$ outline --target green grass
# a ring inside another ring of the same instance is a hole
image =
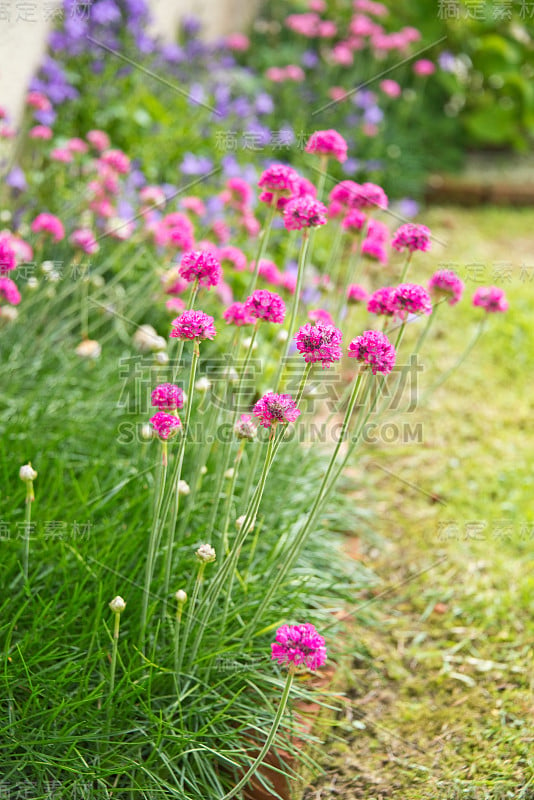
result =
[[[495,317],[462,368],[431,396],[427,406],[401,419],[417,418],[423,425],[423,442],[367,445],[351,473],[351,493],[359,507],[371,504],[377,512],[376,533],[384,539],[380,549],[360,538],[350,548],[383,579],[379,589],[360,598],[354,609],[377,612],[376,627],[351,626],[347,659],[348,698],[331,742],[326,776],[304,796],[309,800],[329,797],[333,784],[343,799],[457,800],[498,800],[534,797],[532,676],[534,515],[532,504],[533,399],[530,387],[534,360],[534,331],[531,323],[534,284],[524,276],[531,257],[529,232],[534,222],[534,211],[487,209],[474,211],[434,208],[422,219],[447,246],[416,259],[413,276],[422,280],[443,262],[452,263],[465,280],[467,264],[484,264],[484,283],[505,287],[511,311]],[[441,309],[423,358],[423,384],[430,385],[451,363],[474,330],[473,311],[466,300],[456,307]],[[513,276],[505,283],[494,278],[494,265],[510,262]],[[478,284],[466,281],[470,294]]]

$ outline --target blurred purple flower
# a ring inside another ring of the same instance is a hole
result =
[[[260,92],[257,96],[255,102],[255,107],[256,113],[261,114],[268,114],[272,112],[274,108],[274,104],[273,100],[271,96],[265,92]]]
[[[92,4],[90,14],[91,24],[109,25],[122,19],[120,10],[112,0],[101,0]]]
[[[301,61],[302,66],[306,68],[313,69],[319,62],[319,56],[313,51],[309,50],[304,52],[302,56]]]
[[[383,119],[384,115],[383,111],[377,106],[372,106],[364,110],[363,118],[365,122],[369,124],[375,125],[380,123]]]
[[[414,199],[407,197],[401,199],[398,203],[398,210],[400,215],[406,218],[410,219],[416,217],[419,212],[420,208],[419,204]]]
[[[213,163],[209,158],[201,156],[197,156],[194,154],[189,152],[184,154],[184,158],[180,167],[181,172],[186,175],[201,175],[210,171],[213,167]]]
[[[26,190],[27,186],[25,175],[22,169],[16,164],[7,175],[5,178],[5,183],[13,189],[22,192]]]

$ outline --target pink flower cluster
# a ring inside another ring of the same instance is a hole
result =
[[[306,145],[305,152],[328,156],[334,158],[341,163],[347,161],[347,144],[344,138],[336,130],[330,129],[329,130],[319,131],[312,134]]]
[[[175,434],[181,428],[181,420],[177,416],[160,411],[159,411],[149,420],[157,434],[162,439],[167,440],[170,436]]]
[[[298,186],[298,174],[294,169],[286,165],[278,164],[273,164],[262,173],[257,185],[265,191],[260,197],[261,202],[268,202],[265,192],[271,193],[280,196],[280,195],[291,196],[296,193]]]
[[[320,202],[309,196],[305,196],[289,200],[285,206],[283,212],[284,224],[287,230],[300,230],[304,228],[318,227],[327,223],[327,208]]]
[[[367,306],[367,310],[371,313],[384,316],[394,316],[396,310],[394,302],[395,288],[393,287],[382,287],[375,291],[368,300]]]
[[[87,228],[81,228],[74,231],[70,236],[69,240],[73,246],[81,250],[88,255],[92,255],[99,251],[99,246],[97,242],[93,232]]]
[[[356,337],[349,345],[348,353],[349,357],[355,358],[370,367],[374,376],[378,372],[385,375],[390,373],[394,367],[396,355],[394,346],[389,341],[386,335],[382,332],[369,330],[364,332],[361,336]]]
[[[432,304],[430,296],[424,287],[417,284],[406,283],[400,285],[395,289],[393,297],[393,304],[396,312],[399,318],[404,318],[407,313],[430,315],[432,312]]]
[[[255,320],[261,319],[278,324],[283,322],[285,317],[285,305],[283,300],[278,294],[265,290],[256,290],[245,302],[245,312]]]
[[[387,247],[389,236],[389,229],[382,221],[370,219],[366,237],[362,244],[361,249],[362,254],[382,264],[387,263],[388,256]]]
[[[272,655],[271,659],[277,661],[279,665],[298,666],[303,666],[311,670],[315,670],[324,665],[327,657],[325,641],[323,637],[319,635],[315,627],[310,623],[296,625],[282,625],[276,632],[276,640],[271,646]]]
[[[491,313],[505,312],[509,309],[509,305],[503,290],[494,286],[489,287],[481,287],[475,291],[472,301],[474,306],[483,308],[486,312]]]
[[[33,221],[31,225],[32,232],[37,233],[48,233],[53,238],[54,242],[59,242],[64,238],[65,232],[63,224],[59,218],[53,214],[42,212]]]
[[[222,273],[221,266],[217,258],[211,252],[204,250],[198,250],[185,253],[181,260],[179,272],[180,276],[190,283],[198,280],[199,284],[206,287],[216,286],[221,281]]]
[[[0,277],[0,297],[3,297],[8,304],[13,305],[18,305],[21,300],[21,296],[15,283],[10,278],[4,277]]]
[[[184,404],[184,397],[182,389],[178,386],[170,383],[165,383],[157,386],[151,393],[151,401],[152,405],[160,409],[160,411],[169,411],[182,409]]]
[[[153,230],[155,243],[159,246],[179,249],[184,251],[191,250],[194,246],[194,229],[192,223],[186,215],[179,212],[171,212],[165,216],[150,228]]]
[[[216,334],[213,317],[201,311],[187,310],[171,322],[172,328],[170,333],[170,337],[191,340],[196,339],[200,340],[213,339]]]
[[[0,235],[0,275],[4,275],[15,268],[17,263],[16,253],[9,236],[5,235]]]
[[[347,298],[349,302],[354,303],[362,303],[367,301],[369,296],[367,291],[362,285],[358,284],[350,284],[347,289]]]
[[[342,222],[342,228],[349,233],[355,234],[359,234],[364,227],[367,218],[365,214],[358,209],[352,209],[347,213]]]
[[[232,324],[239,327],[254,324],[255,319],[247,310],[244,303],[237,301],[229,306],[223,313],[223,317],[228,324]]]
[[[356,209],[360,211],[377,208],[384,210],[388,208],[388,199],[383,189],[378,185],[368,182],[359,184],[351,180],[345,180],[336,185],[332,190],[330,194],[330,203],[329,212],[330,216],[335,216]]]
[[[293,398],[288,394],[277,394],[272,392],[268,392],[256,403],[253,409],[254,415],[258,418],[261,425],[267,429],[279,423],[288,423],[293,422],[297,419],[301,412],[297,409]]]
[[[393,248],[399,251],[406,249],[411,253],[415,251],[428,251],[431,246],[431,233],[427,226],[408,223],[399,227],[395,233],[391,244]]]
[[[306,363],[312,363],[321,362],[323,368],[327,368],[341,359],[342,355],[341,343],[342,339],[342,332],[334,326],[319,322],[314,325],[308,323],[301,327],[295,337],[296,341],[297,349],[303,356]]]
[[[448,297],[448,303],[452,306],[459,302],[462,296],[464,289],[464,283],[453,270],[438,270],[430,279],[428,285],[431,294],[438,296],[443,296]]]
[[[305,79],[305,74],[303,69],[299,65],[291,64],[284,67],[278,67],[274,66],[267,69],[265,73],[266,78],[276,83],[282,83],[286,81],[301,82]]]

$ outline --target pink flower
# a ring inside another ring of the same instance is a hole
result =
[[[165,306],[168,311],[174,314],[183,311],[185,308],[185,302],[181,298],[177,297],[172,297],[165,301]]]
[[[4,275],[15,268],[17,264],[16,252],[12,244],[10,237],[6,235],[0,235],[0,275]]]
[[[472,302],[474,306],[483,308],[486,312],[491,313],[504,312],[508,310],[509,306],[503,290],[494,286],[489,287],[481,287],[475,291]]]
[[[345,42],[341,42],[334,46],[331,53],[331,57],[334,62],[343,66],[350,66],[354,60],[353,52],[350,46]]]
[[[179,273],[181,277],[191,283],[197,280],[201,286],[209,287],[215,286],[220,282],[222,275],[221,266],[217,258],[208,251],[204,250],[197,250],[186,253],[182,258]]]
[[[198,197],[194,196],[190,196],[188,197],[184,197],[181,201],[181,207],[189,211],[198,216],[203,216],[206,212],[206,207],[202,200]]]
[[[247,256],[238,248],[230,245],[220,248],[219,253],[219,258],[222,263],[226,262],[232,265],[235,271],[243,271],[247,269]]]
[[[347,297],[348,301],[354,303],[367,302],[369,297],[368,293],[362,285],[358,284],[350,284],[347,289]]]
[[[352,180],[345,180],[336,185],[330,193],[329,198],[331,204],[329,208],[329,215],[333,217],[345,212],[355,207],[354,200],[359,196],[360,190],[360,185]]]
[[[302,68],[298,65],[291,64],[286,66],[285,71],[285,78],[292,81],[297,82],[302,82],[305,78],[305,74]]]
[[[284,302],[278,294],[265,290],[256,290],[252,295],[248,297],[245,303],[246,312],[252,317],[257,320],[261,319],[275,323],[283,323],[286,311]]]
[[[87,141],[97,150],[101,152],[109,148],[110,144],[110,140],[108,135],[104,131],[96,129],[88,132],[86,136]]]
[[[268,392],[254,405],[253,412],[258,419],[263,427],[269,428],[281,422],[286,423],[294,422],[301,413],[296,407],[291,395],[287,394],[277,394],[272,392]]]
[[[360,336],[356,337],[349,345],[348,352],[349,357],[354,358],[370,367],[374,376],[378,372],[385,375],[391,372],[395,363],[396,356],[394,347],[384,333],[377,331],[370,330],[365,332]]]
[[[429,251],[431,244],[431,232],[426,226],[409,223],[400,226],[395,233],[391,244],[393,248],[399,251],[407,249],[411,252],[418,251]]]
[[[363,212],[357,209],[353,209],[347,213],[346,217],[342,220],[342,228],[349,233],[359,233],[364,227],[367,217]]]
[[[165,272],[161,277],[161,284],[166,294],[176,295],[182,293],[187,289],[189,285],[187,281],[179,276],[179,267],[175,266]]]
[[[62,163],[70,163],[74,160],[71,152],[65,148],[53,148],[50,153],[50,158],[55,161]]]
[[[353,5],[354,9],[377,16],[383,17],[388,16],[389,12],[388,8],[383,4],[378,2],[374,2],[374,0],[354,0]]]
[[[381,81],[379,85],[381,90],[388,96],[394,98],[399,97],[402,92],[402,87],[395,81],[390,79],[386,79]]]
[[[342,163],[347,160],[347,144],[344,138],[335,130],[330,129],[323,131],[318,131],[312,134],[306,146],[305,151],[309,153],[313,153],[330,156]]]
[[[265,73],[265,78],[276,83],[282,83],[285,79],[285,70],[279,67],[269,67]]]
[[[276,640],[271,646],[272,654],[271,659],[277,661],[279,665],[298,666],[304,666],[310,670],[315,670],[324,665],[326,661],[326,648],[324,638],[319,635],[315,627],[310,623],[291,626],[283,624],[276,632]]]
[[[59,242],[64,238],[65,234],[64,226],[59,218],[52,214],[46,213],[40,213],[33,221],[31,225],[31,230],[35,233],[44,232],[50,234],[55,242]]]
[[[319,14],[323,12],[327,9],[327,5],[326,0],[309,0],[308,4],[311,11],[319,13]]]
[[[333,21],[329,20],[324,20],[319,23],[317,33],[319,37],[324,38],[330,38],[336,35],[337,31],[337,25]]]
[[[18,305],[21,300],[21,296],[15,283],[10,279],[6,277],[0,277],[0,297],[2,297],[11,305]]]
[[[388,256],[387,250],[384,241],[377,237],[369,236],[362,242],[361,250],[362,254],[367,256],[367,257],[377,261],[382,264],[386,264]]]
[[[296,290],[297,277],[295,273],[289,271],[285,271],[280,274],[280,278],[279,285],[291,293],[294,294]]]
[[[223,200],[241,209],[246,206],[250,205],[253,197],[253,190],[247,181],[239,177],[229,178],[226,184],[227,190],[224,194]]]
[[[370,313],[386,316],[392,316],[395,314],[396,310],[394,303],[395,287],[384,287],[375,291],[368,300],[367,309]]]
[[[417,284],[405,283],[395,288],[392,300],[395,310],[399,317],[404,318],[407,313],[430,315],[432,312],[432,305],[430,296],[424,287]]]
[[[159,411],[149,420],[157,434],[160,438],[166,440],[177,432],[181,426],[181,420],[177,416],[160,411]]]
[[[88,151],[88,146],[81,138],[77,137],[73,137],[66,142],[66,147],[69,151],[73,153],[84,154]]]
[[[314,325],[308,323],[301,327],[295,337],[297,345],[297,349],[303,356],[306,363],[312,363],[321,362],[323,369],[329,367],[335,362],[340,360],[342,356],[341,342],[342,340],[342,332],[334,326],[319,322]]]
[[[278,195],[292,196],[296,191],[298,186],[298,174],[294,169],[288,166],[280,164],[273,164],[262,173],[258,182],[258,186],[268,192],[272,192]]]
[[[300,230],[304,228],[318,227],[327,223],[327,208],[320,202],[309,196],[291,198],[284,207],[283,213],[284,225],[287,230]]]
[[[213,339],[216,334],[213,317],[210,316],[201,311],[187,310],[171,322],[172,328],[170,335],[171,338],[189,339],[189,340],[196,339],[202,340],[207,339]]]
[[[359,187],[359,191],[356,196],[352,198],[351,207],[360,209],[371,208],[387,209],[388,205],[388,199],[383,189],[379,186],[369,182],[365,182]]]
[[[281,281],[281,275],[275,263],[266,259],[262,259],[259,264],[258,273],[265,281],[274,285],[279,285]],[[255,262],[251,262],[250,267],[252,271],[255,269]]]
[[[223,313],[223,317],[228,324],[233,324],[237,326],[242,326],[254,324],[255,318],[250,315],[246,308],[244,303],[236,301],[229,306]]]
[[[227,48],[233,51],[238,52],[244,52],[248,49],[250,45],[250,41],[248,37],[241,33],[237,32],[232,34],[227,35],[224,41]]]
[[[36,91],[32,91],[28,93],[26,100],[27,104],[28,105],[38,111],[47,111],[51,109],[52,105],[48,97],[41,93]]]
[[[413,64],[413,70],[416,75],[423,76],[428,76],[434,73],[436,69],[435,65],[432,61],[425,59],[420,59]]]
[[[74,246],[82,250],[87,254],[92,255],[99,251],[99,246],[92,231],[87,228],[81,228],[74,231],[69,238],[70,243]]]
[[[165,205],[166,201],[165,193],[161,187],[150,185],[142,188],[139,192],[139,198],[143,204],[145,204],[151,207],[161,207]],[[185,203],[186,197],[181,203]]]
[[[120,174],[129,174],[131,164],[130,159],[124,152],[118,149],[110,149],[101,154],[100,162],[112,168],[116,172]]]
[[[320,21],[320,17],[315,13],[306,13],[302,14],[293,14],[288,16],[285,21],[287,27],[292,30],[305,36],[310,38],[318,35]]]
[[[235,435],[240,439],[254,440],[256,436],[256,427],[251,416],[247,414],[242,414],[236,424],[234,428]]]
[[[165,383],[157,386],[151,393],[151,401],[152,405],[160,409],[160,411],[170,411],[182,409],[184,404],[184,398],[182,389],[178,386],[170,383]]]
[[[154,235],[155,241],[158,246],[169,247],[174,247],[185,251],[190,250],[194,247],[194,229],[190,220],[183,214],[179,212],[172,212],[163,217],[154,229]]]
[[[313,309],[308,312],[308,317],[312,322],[316,322],[321,323],[327,325],[334,325],[333,319],[331,315],[327,310],[319,308],[320,309]]]
[[[430,279],[428,285],[431,294],[433,295],[449,297],[448,302],[451,306],[456,304],[461,299],[464,289],[464,282],[451,270],[438,270]]]
[[[33,139],[48,140],[52,139],[53,133],[52,129],[50,127],[42,125],[37,125],[32,128],[29,132],[29,136]]]

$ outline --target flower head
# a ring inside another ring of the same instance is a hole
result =
[[[125,609],[126,603],[122,597],[116,596],[109,604],[110,609],[115,613],[121,614]]]
[[[184,339],[213,339],[216,334],[213,317],[201,311],[190,310],[186,310],[178,317],[172,321],[172,329],[169,337]]]
[[[266,191],[279,195],[283,195],[290,196],[296,193],[298,186],[298,173],[292,168],[286,165],[278,164],[273,164],[262,173],[258,182],[258,186]]]
[[[74,231],[71,235],[69,240],[72,245],[82,250],[87,254],[92,255],[99,251],[99,246],[92,231],[87,228],[81,228]]]
[[[169,383],[165,383],[157,386],[151,393],[151,403],[161,411],[169,411],[182,409],[184,404],[184,397],[182,389],[176,385]]]
[[[382,287],[374,292],[370,297],[367,304],[367,310],[371,313],[386,316],[393,316],[396,310],[393,302],[395,291],[395,287]]]
[[[47,213],[40,213],[33,221],[31,225],[31,230],[35,233],[43,232],[51,235],[55,243],[60,241],[65,237],[65,232],[63,224],[57,216]]]
[[[272,392],[268,392],[255,404],[253,412],[258,419],[263,427],[268,428],[281,422],[286,423],[294,422],[301,413],[296,407],[292,397],[288,394],[277,394]]]
[[[355,338],[349,345],[348,356],[358,360],[371,367],[373,374],[379,372],[385,375],[391,372],[395,363],[396,356],[394,347],[384,333],[370,330]]]
[[[13,247],[9,236],[4,235],[0,235],[0,275],[4,275],[15,268],[17,262],[16,253]]]
[[[261,319],[275,323],[283,323],[286,311],[284,302],[278,294],[265,290],[255,290],[252,295],[248,297],[245,303],[245,311],[252,317],[257,320]]]
[[[404,283],[395,288],[392,300],[395,310],[399,317],[404,317],[408,313],[430,315],[432,312],[432,304],[430,296],[424,287],[417,284]]]
[[[304,196],[290,199],[284,207],[283,214],[285,229],[292,230],[300,230],[304,228],[317,227],[326,224],[327,220],[327,208],[320,202],[311,197],[312,196]]]
[[[21,295],[15,283],[10,278],[4,277],[0,277],[0,298],[4,298],[9,305],[18,305],[21,300]]]
[[[424,252],[429,250],[431,246],[431,233],[427,226],[408,223],[400,226],[395,233],[391,244],[393,248],[399,251],[406,249],[411,253],[418,250]]]
[[[342,222],[342,228],[349,233],[354,234],[358,234],[364,227],[367,217],[360,209],[351,209],[346,215]]]
[[[368,293],[362,285],[358,284],[350,284],[347,289],[347,298],[349,302],[354,303],[366,302],[369,297]]]
[[[286,665],[304,666],[313,671],[326,663],[326,650],[325,641],[312,624],[307,623],[293,626],[283,624],[276,632],[276,640],[271,646],[272,654],[271,658],[281,665]]]
[[[211,545],[207,544],[202,544],[196,552],[196,556],[199,561],[204,564],[209,563],[215,561],[216,557],[216,553],[214,549]]]
[[[256,427],[250,415],[246,414],[242,414],[235,425],[234,430],[236,436],[240,439],[245,439],[251,441],[255,439],[256,435]]]
[[[21,466],[19,472],[19,476],[22,481],[26,482],[30,482],[36,479],[38,474],[33,468],[29,462],[28,464]]]
[[[430,279],[428,285],[431,294],[437,296],[443,296],[448,298],[449,305],[455,305],[461,298],[465,287],[463,282],[453,270],[438,270]]]
[[[222,275],[221,265],[217,258],[207,250],[198,250],[185,253],[181,260],[179,272],[180,276],[190,283],[198,280],[200,285],[208,287],[215,286],[220,282]]]
[[[83,358],[96,359],[100,357],[102,350],[100,343],[96,340],[87,339],[83,339],[75,349],[75,353],[79,356]]]
[[[489,287],[481,287],[475,291],[472,302],[474,306],[484,308],[486,312],[490,313],[503,312],[507,311],[509,307],[508,301],[507,301],[503,290],[494,286]]]
[[[180,589],[175,594],[175,598],[177,601],[179,605],[184,605],[187,600],[187,594],[184,590]]]
[[[181,426],[181,420],[177,416],[161,411],[159,411],[149,420],[157,434],[160,438],[166,440],[171,436],[175,434]]]
[[[305,149],[306,153],[313,153],[330,156],[342,163],[347,160],[347,144],[344,138],[335,130],[331,129],[327,130],[314,132],[309,139]]]
[[[303,355],[304,359],[307,363],[321,362],[323,368],[329,367],[335,362],[340,360],[342,356],[341,342],[342,338],[342,332],[334,326],[319,322],[314,325],[308,323],[301,327],[295,337],[297,345],[297,350]]]
[[[247,310],[244,303],[237,301],[229,306],[223,313],[223,317],[228,324],[233,324],[237,326],[242,326],[254,324],[255,319]]]
[[[308,318],[313,322],[319,322],[328,325],[334,325],[334,321],[330,313],[325,309],[319,308],[317,309],[311,309],[308,313]]]

